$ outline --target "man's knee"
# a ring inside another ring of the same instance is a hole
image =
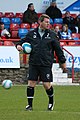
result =
[[[43,82],[43,85],[46,90],[50,88],[51,87],[51,83],[49,82]]]
[[[35,87],[36,83],[36,81],[28,80],[28,86]]]

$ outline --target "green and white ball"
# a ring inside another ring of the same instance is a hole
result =
[[[24,53],[29,54],[31,53],[32,47],[31,49],[31,44],[26,42],[22,44],[23,50]]]
[[[5,80],[2,82],[2,86],[6,89],[10,89],[13,85],[12,81],[10,80]]]

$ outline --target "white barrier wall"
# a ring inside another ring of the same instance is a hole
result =
[[[26,10],[27,6],[30,2],[34,3],[35,8],[36,12],[41,13],[45,12],[46,8],[48,7],[51,0],[0,0],[0,12],[3,11],[1,12],[6,12],[4,11],[9,12],[10,11],[11,13],[11,11],[15,13],[18,12],[24,12]],[[61,10],[62,11],[69,6],[73,5],[73,3],[75,3],[77,1],[79,2],[80,0],[73,0],[69,1],[71,0],[55,0],[57,1],[57,5]]]
[[[80,46],[64,46],[64,48],[72,54],[74,58],[74,68],[80,68]],[[73,67],[72,66],[72,56],[64,50],[64,52],[67,62],[66,60],[67,66],[69,68]]]
[[[20,62],[19,55],[19,51],[17,50],[15,46],[0,46],[0,68],[20,68]]]

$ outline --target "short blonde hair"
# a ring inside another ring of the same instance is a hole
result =
[[[51,19],[50,18],[48,15],[44,14],[43,14],[39,17],[38,21],[39,19],[42,23],[44,21],[44,17],[45,18]]]

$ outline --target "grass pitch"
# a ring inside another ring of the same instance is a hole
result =
[[[48,98],[44,89],[42,86],[36,86],[35,90],[35,94],[33,104],[33,111],[25,111],[25,107],[27,103],[26,92],[26,86],[14,86],[10,89],[7,90],[0,86],[0,120],[80,120],[80,86],[54,86],[55,102],[54,110],[50,112],[48,111],[47,110]]]

